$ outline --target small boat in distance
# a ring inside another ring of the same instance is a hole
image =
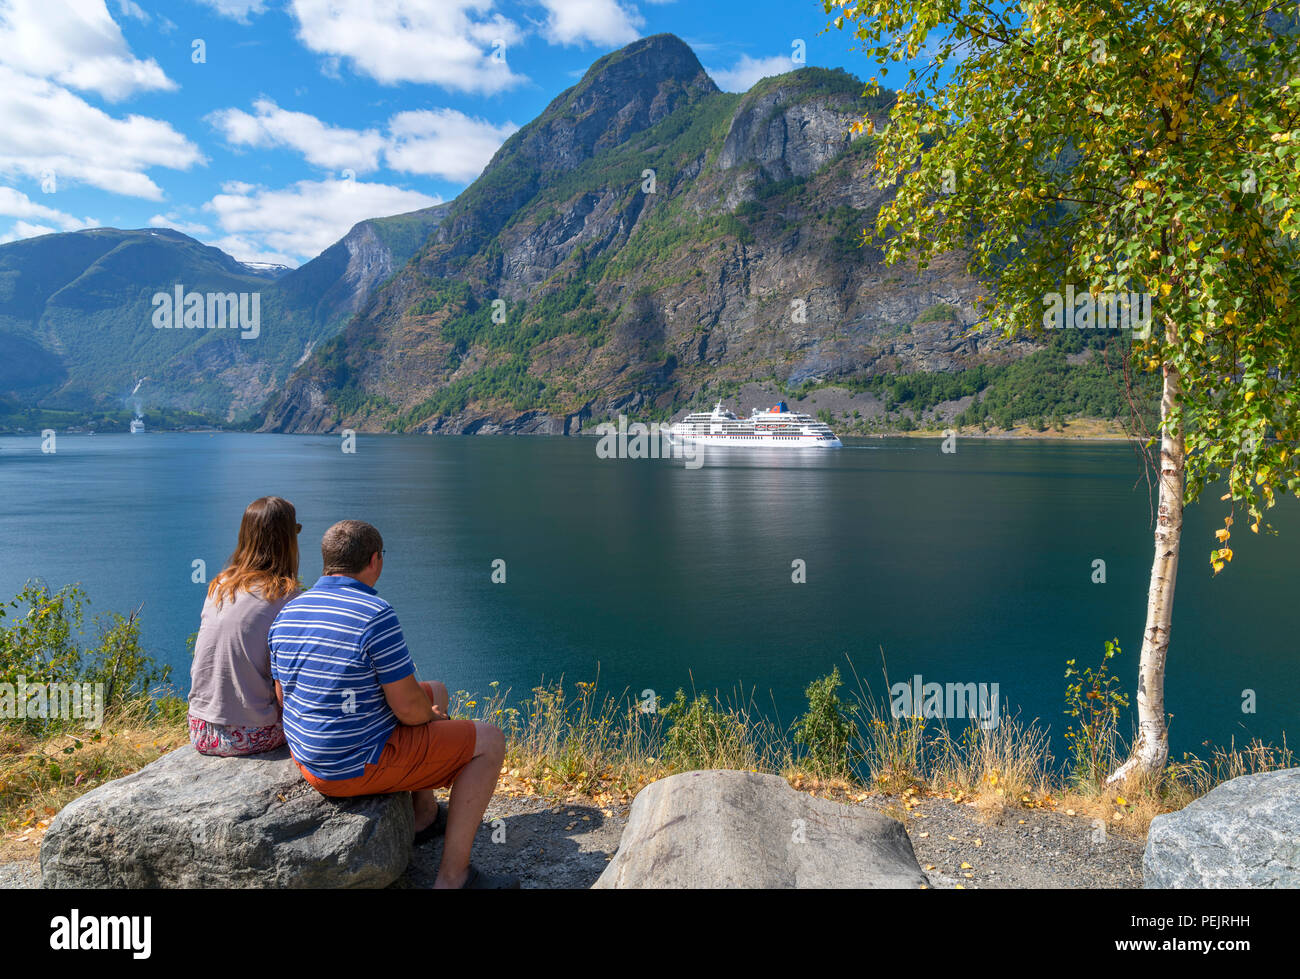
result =
[[[130,434],[139,434],[145,432],[145,425],[143,419],[139,417],[135,417],[130,423]]]
[[[748,419],[741,419],[718,402],[711,412],[695,412],[669,427],[667,433],[672,442],[764,448],[840,448],[843,444],[826,424],[805,414],[790,411],[783,401],[763,412],[755,408]]]

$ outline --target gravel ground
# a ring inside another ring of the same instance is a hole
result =
[[[601,809],[590,804],[566,803],[557,804],[532,797],[508,797],[497,794],[484,817],[487,824],[478,833],[470,860],[482,871],[515,875],[523,888],[590,888],[615,853],[627,818],[628,806]],[[416,849],[406,873],[392,886],[399,888],[427,888],[433,885],[442,849],[441,839]]]
[[[1088,820],[1040,810],[1009,809],[998,818],[985,822],[971,805],[927,799],[903,816],[918,860],[934,888],[1141,888],[1142,843],[1112,833],[1100,837]],[[589,803],[556,803],[532,797],[496,795],[476,839],[472,860],[483,871],[516,875],[524,888],[588,888],[594,883],[617,848],[629,807],[600,808]],[[441,840],[416,849],[409,867],[393,888],[431,888],[441,854]],[[34,852],[32,860],[0,863],[0,889],[39,886],[39,869]],[[872,797],[860,803],[899,817],[897,801],[887,797]]]
[[[1141,888],[1143,843],[1111,833],[1100,835],[1089,820],[1043,810],[1006,809],[1001,816],[985,822],[972,805],[940,800],[925,800],[903,817],[917,858],[934,888]],[[896,801],[882,797],[872,797],[862,803],[898,817]]]
[[[35,888],[39,886],[39,864],[34,860],[28,861],[0,863],[0,889]]]

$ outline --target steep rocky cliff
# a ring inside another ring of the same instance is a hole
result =
[[[719,92],[686,44],[668,34],[644,39],[597,61],[582,79],[503,145],[481,177],[454,201],[422,249],[368,299],[346,331],[314,352],[266,408],[266,429],[288,431],[358,429],[457,432],[536,431],[573,433],[594,419],[624,411],[661,418],[751,380],[783,386],[896,371],[948,371],[1010,353],[997,343],[966,337],[979,285],[964,274],[962,256],[952,256],[923,270],[882,265],[880,252],[857,241],[886,197],[864,173],[871,159],[869,138],[850,139],[849,125],[867,111],[882,121],[892,100],[863,101],[861,81],[843,72],[808,68],[764,80],[742,96]]]

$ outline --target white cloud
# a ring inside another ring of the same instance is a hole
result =
[[[34,224],[24,221],[17,221],[8,233],[0,236],[0,244],[5,244],[22,239],[57,233],[56,229],[47,226]]]
[[[255,115],[232,107],[209,114],[208,119],[232,145],[250,147],[288,147],[300,153],[309,163],[340,175],[349,168],[356,174],[371,172],[379,168],[381,154],[390,168],[402,172],[441,177],[458,182],[468,182],[477,177],[504,140],[518,128],[512,121],[498,125],[448,108],[399,112],[389,119],[386,135],[375,129],[358,130],[332,126],[307,113],[284,110],[265,97],[254,103]]]
[[[492,0],[375,0],[366,4],[342,4],[329,0],[292,0],[289,8],[298,22],[298,37],[307,48],[319,54],[348,60],[354,69],[382,83],[422,82],[464,92],[495,93],[523,83],[524,77],[513,73],[506,62],[509,48],[521,40],[524,32],[512,20],[492,11]],[[493,56],[499,42],[502,58]]]
[[[440,203],[440,198],[383,184],[349,180],[303,181],[281,189],[268,189],[231,181],[223,186],[223,192],[203,206],[213,214],[228,237],[213,243],[242,261],[272,261],[285,265],[312,258],[343,236],[358,220],[413,211]]]
[[[0,185],[0,215],[18,218],[35,218],[54,222],[61,231],[70,231],[97,226],[98,222],[90,218],[80,219],[32,200],[23,193],[11,187]],[[54,229],[42,226],[42,230],[36,233],[48,233]]]
[[[248,23],[251,15],[259,15],[265,11],[265,0],[197,0],[202,4],[212,9],[217,13],[243,23]]]
[[[300,264],[300,259],[294,256],[264,249],[261,244],[246,236],[230,235],[214,240],[204,242],[218,248],[240,261],[246,263],[260,263],[285,266],[293,268]]]
[[[440,177],[459,182],[469,182],[479,175],[499,147],[518,127],[510,121],[498,126],[485,120],[471,117],[452,109],[406,111],[396,114],[389,121],[389,143],[386,153],[387,164],[393,169],[405,172]]]
[[[763,78],[783,74],[803,66],[793,62],[789,55],[779,55],[756,59],[743,54],[739,61],[729,69],[714,68],[707,71],[722,90],[733,92],[745,92]]]
[[[54,83],[17,72],[0,64],[0,158],[0,173],[19,173],[39,180],[50,171],[58,181],[79,181],[115,193],[155,200],[162,198],[162,191],[144,171],[154,166],[183,170],[204,160],[196,146],[166,122],[138,115],[115,118]]]
[[[176,84],[168,78],[155,60],[142,61],[132,55],[117,23],[113,20],[103,0],[0,0],[0,49],[7,67],[40,78],[47,78],[79,90],[95,92],[110,100],[118,100],[138,91],[176,89]]]
[[[634,8],[625,7],[615,0],[537,0],[549,12],[544,30],[547,39],[553,43],[569,45],[587,42],[605,45],[622,45],[638,39],[644,20]]]
[[[119,11],[123,16],[140,21],[142,23],[149,23],[152,17],[136,3],[131,0],[117,0],[117,6]]]
[[[173,214],[156,214],[150,218],[148,223],[150,227],[169,228],[178,231],[195,238],[203,238],[211,235],[211,229],[206,225],[186,221],[177,217]]]
[[[384,138],[374,130],[361,131],[327,125],[310,114],[282,109],[273,101],[263,98],[254,103],[255,116],[234,108],[217,111],[208,116],[208,121],[221,131],[228,142],[236,146],[265,147],[282,146],[297,150],[311,164],[328,170],[341,171],[349,168],[361,174],[378,169],[380,153],[384,146]]]

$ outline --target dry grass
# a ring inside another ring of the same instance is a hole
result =
[[[510,786],[521,794],[560,797],[587,797],[601,803],[628,802],[645,784],[681,771],[714,768],[781,774],[792,770],[789,740],[756,707],[750,697],[692,699],[651,712],[626,691],[619,697],[597,692],[597,684],[579,681],[569,691],[562,681],[536,687],[517,707],[510,703],[510,692],[492,683],[490,695],[480,698],[459,690],[451,697],[450,714],[495,723],[505,731],[507,743],[506,773]]]
[[[146,703],[136,703],[127,705],[106,718],[102,726],[95,732],[77,731],[40,739],[22,735],[11,728],[0,727],[0,859],[15,859],[31,856],[50,820],[64,805],[95,787],[138,770],[189,739],[184,722],[163,722],[153,717]]]

